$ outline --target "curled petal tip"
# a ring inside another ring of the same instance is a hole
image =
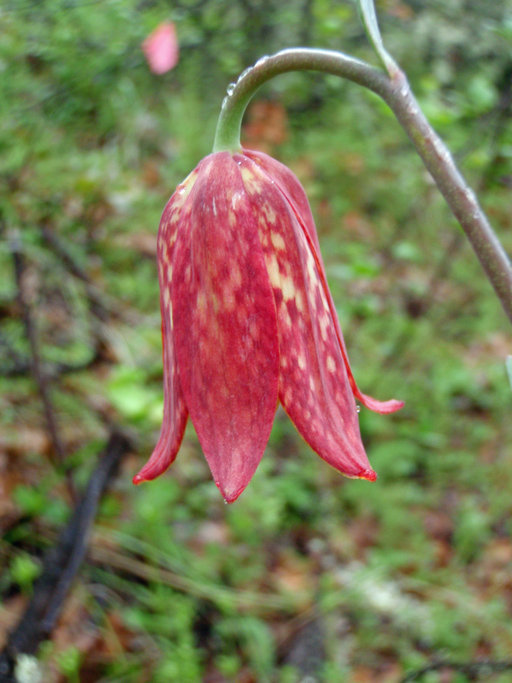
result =
[[[392,413],[397,411],[403,408],[405,404],[403,400],[391,399],[382,403],[381,413]]]
[[[137,485],[145,481],[147,481],[139,474],[137,474],[133,477],[132,482],[135,485]]]
[[[376,481],[377,477],[377,475],[375,471],[370,468],[364,470],[359,474],[359,478],[367,480],[372,482]]]
[[[364,406],[373,411],[382,414],[389,414],[400,410],[406,404],[402,401],[393,399],[386,401],[380,401],[358,391],[357,390],[356,396]]]

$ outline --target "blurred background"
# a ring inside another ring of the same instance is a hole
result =
[[[259,91],[245,118],[244,143],[274,155],[298,174],[311,201],[331,287],[359,387],[380,399],[399,398],[407,402],[400,414],[384,417],[362,409],[359,420],[368,455],[380,478],[375,484],[344,479],[306,447],[285,415],[279,410],[266,454],[250,486],[234,505],[226,506],[212,480],[190,423],[175,465],[157,481],[134,488],[130,480],[149,456],[158,436],[163,406],[159,300],[155,260],[156,233],[161,211],[174,188],[211,149],[216,120],[227,85],[259,57],[296,44],[337,49],[376,63],[353,2],[318,0],[39,0],[2,0],[0,16],[0,649],[27,606],[46,553],[67,523],[113,429],[123,429],[131,444],[99,507],[86,556],[50,637],[41,644],[34,673],[46,681],[237,681],[393,683],[435,661],[504,660],[512,654],[512,396],[504,361],[512,351],[510,326],[470,247],[393,116],[374,95],[334,77],[305,72],[281,76]],[[385,45],[406,71],[421,106],[458,161],[509,253],[512,249],[512,3],[481,0],[383,0],[377,4]],[[163,21],[175,22],[180,52],[178,66],[164,75],[151,74],[140,44]],[[420,676],[429,682],[512,681],[512,671],[471,672],[451,667]]]

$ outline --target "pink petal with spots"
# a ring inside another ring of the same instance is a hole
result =
[[[320,253],[320,248],[316,228],[307,197],[301,184],[293,172],[283,164],[264,153],[253,150],[247,150],[243,149],[244,154],[251,159],[263,169],[278,187],[288,202],[291,209],[303,225],[306,230],[318,253]]]
[[[191,207],[190,228],[177,242],[174,275],[171,291],[175,341],[180,381],[192,421],[216,483],[228,503],[234,501],[246,487],[260,461],[269,437],[278,397],[278,376],[279,368],[276,315],[273,295],[257,233],[257,218],[247,197],[238,166],[230,153],[222,152],[205,158],[198,167],[198,178],[189,198]]]
[[[164,22],[157,27],[142,43],[142,47],[151,71],[157,74],[163,74],[175,67],[178,61],[179,55],[179,50],[175,26],[172,22]]]
[[[317,271],[326,295],[331,315],[336,328],[336,332],[351,388],[356,398],[366,407],[377,413],[386,414],[394,412],[404,407],[404,402],[394,399],[380,401],[361,392],[356,383],[351,369],[344,340],[334,304],[327,282],[324,265],[322,259],[315,225],[306,195],[300,183],[294,174],[284,165],[264,153],[244,150],[244,154],[261,166],[278,187],[308,238],[309,246],[315,261]]]
[[[186,224],[191,209],[183,206],[197,176],[195,170],[178,188],[165,207],[159,226],[157,253],[162,329],[164,384],[164,414],[159,440],[148,462],[133,479],[134,484],[154,479],[165,471],[175,459],[183,437],[188,414],[178,376],[172,330],[172,313],[170,303],[170,291],[172,280],[172,266],[178,233],[186,230]]]
[[[326,461],[345,475],[373,480],[377,477],[370,466],[361,441],[356,407],[328,303],[307,235],[277,184],[273,185],[265,171],[251,160],[243,159],[241,167],[246,186],[254,203],[254,210],[260,213],[259,234],[274,295],[277,313],[280,362],[279,399],[300,433],[313,449]],[[257,191],[258,180],[264,191]]]

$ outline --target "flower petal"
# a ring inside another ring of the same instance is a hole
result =
[[[244,150],[244,154],[250,158],[264,170],[278,187],[288,202],[291,209],[295,214],[306,230],[318,253],[320,253],[320,248],[316,228],[308,200],[303,188],[295,174],[288,167],[264,153],[253,150]]]
[[[259,233],[277,309],[280,362],[279,397],[284,408],[304,438],[323,459],[347,476],[373,480],[377,477],[370,466],[361,441],[355,402],[349,382],[329,305],[307,235],[278,186],[272,183],[262,168],[246,158],[242,163],[242,172],[247,187],[260,214]]]
[[[146,38],[142,44],[142,48],[145,55],[151,71],[157,74],[163,74],[175,67],[179,57],[179,49],[175,25],[171,22],[163,22]]]
[[[191,419],[217,485],[228,503],[234,501],[246,487],[260,461],[270,433],[278,397],[278,349],[275,305],[257,233],[257,221],[246,195],[238,167],[230,153],[222,152],[208,157],[201,162],[197,182],[193,190],[190,230],[177,242],[175,268],[171,294],[179,375]]]
[[[366,407],[377,413],[386,414],[394,412],[405,406],[403,401],[392,399],[385,401],[380,401],[361,392],[356,383],[351,369],[343,336],[334,304],[327,282],[315,225],[306,195],[300,183],[294,174],[284,165],[264,153],[244,150],[244,153],[262,167],[276,183],[307,235],[310,249],[315,260],[317,271],[327,298],[331,315],[335,325],[341,351],[346,368],[349,381],[355,397]]]
[[[170,291],[172,279],[172,265],[176,241],[179,233],[184,230],[190,214],[190,206],[184,206],[197,177],[197,171],[193,171],[179,186],[165,207],[160,223],[157,246],[158,273],[160,290],[160,301],[162,324],[163,363],[164,377],[164,415],[159,440],[147,464],[133,478],[134,485],[154,479],[165,471],[175,459],[183,437],[188,414],[178,376],[173,338],[170,302]]]

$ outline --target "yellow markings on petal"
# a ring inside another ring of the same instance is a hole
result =
[[[279,314],[280,319],[286,326],[291,327],[292,327],[292,321],[286,305],[283,301],[280,307]]]
[[[299,353],[298,357],[297,358],[297,363],[300,370],[304,370],[306,367],[306,359],[303,353]]]
[[[185,202],[193,187],[197,178],[197,169],[194,169],[177,187],[174,195],[173,196],[173,206],[177,209],[181,208]],[[178,217],[179,211],[174,211],[169,224],[174,224]]]
[[[282,355],[281,354],[280,360],[280,364],[282,368],[286,368],[288,365],[287,359],[286,356]]]
[[[169,260],[168,257],[168,251],[167,246],[164,241],[161,247],[160,247],[158,256],[159,260],[159,262],[163,264],[167,264]]]
[[[297,309],[300,313],[304,313],[304,302],[302,294],[300,291],[296,291],[295,296],[295,301]]]
[[[167,273],[168,281],[170,282],[172,281],[172,277],[173,269],[171,264],[169,263],[167,267]]]
[[[173,317],[172,306],[170,307],[169,308],[170,326],[171,330],[173,330]],[[174,372],[174,364],[173,366],[173,374]]]
[[[260,227],[258,231],[260,242],[263,247],[267,247],[269,243],[269,242],[266,230]]]
[[[262,183],[249,168],[243,167],[241,170],[242,179],[245,187],[248,192],[253,194],[257,194],[261,193],[262,189]]]
[[[177,209],[181,208],[182,204],[181,202],[180,204],[172,213],[170,218],[168,222],[168,227],[173,227],[178,221],[180,215],[180,211]]]
[[[285,277],[281,279],[281,289],[284,301],[289,301],[295,297],[296,291],[294,283],[291,277]]]
[[[284,250],[285,248],[285,243],[283,238],[281,234],[271,230],[270,234],[270,238],[273,245],[275,249],[280,250]],[[274,217],[275,219],[275,215],[274,213]]]
[[[235,227],[237,222],[237,218],[232,208],[228,212],[228,220],[229,224],[231,227]]]
[[[272,207],[267,203],[264,203],[262,207],[261,208],[266,218],[269,223],[274,223],[276,218],[276,214]]]
[[[328,355],[327,358],[326,363],[327,369],[330,373],[334,373],[336,370],[336,365],[335,361],[331,355]]]
[[[234,192],[230,199],[231,205],[231,207],[234,211],[237,210],[239,204],[243,197],[242,193],[238,192]]]
[[[170,299],[170,294],[169,289],[168,287],[164,287],[163,290],[163,295],[164,303],[167,308],[169,307]]]
[[[229,311],[235,308],[236,303],[233,291],[228,283],[223,290],[221,298],[216,294],[212,294],[207,298],[204,292],[200,291],[197,296],[196,303],[196,314],[199,320],[207,321],[207,312],[212,310],[215,315],[218,313],[221,307]],[[219,331],[214,327],[217,325],[215,318],[211,319],[211,316],[208,316],[208,324],[211,332],[215,337]]]
[[[281,288],[281,279],[279,271],[279,266],[275,254],[271,253],[266,258],[267,271],[268,273],[271,285],[276,288]]]
[[[296,286],[290,271],[289,265],[285,263],[286,276],[280,272],[280,267],[275,253],[272,252],[265,255],[266,266],[270,282],[274,289],[280,289],[284,302],[295,300],[296,309],[302,314],[305,309],[304,298],[302,293]],[[287,308],[282,317],[291,325],[291,321]]]
[[[313,257],[309,252],[306,263],[307,273],[309,277],[311,286],[320,286],[320,284],[318,276],[315,262]]]
[[[319,320],[321,336],[324,342],[326,342],[328,338],[328,334],[327,332],[331,324],[328,316],[325,312],[320,316]]]

